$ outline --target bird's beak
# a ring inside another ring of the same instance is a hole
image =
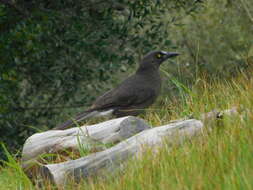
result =
[[[178,54],[180,53],[172,52],[166,52],[164,59],[166,60],[166,59],[180,55]]]

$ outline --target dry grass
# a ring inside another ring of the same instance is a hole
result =
[[[224,118],[224,121],[218,123],[218,127],[211,133],[207,133],[201,137],[186,143],[179,147],[163,147],[157,155],[150,154],[148,151],[142,160],[133,160],[129,161],[125,170],[114,175],[96,179],[89,179],[78,184],[70,183],[67,189],[88,189],[97,190],[102,189],[106,190],[115,189],[215,189],[253,189],[253,170],[252,165],[253,159],[252,155],[253,139],[253,115],[252,111],[253,105],[253,79],[242,72],[239,78],[228,81],[208,81],[204,79],[198,79],[195,85],[190,89],[182,90],[181,99],[175,99],[171,100],[164,98],[163,106],[158,110],[154,107],[145,116],[145,120],[156,126],[167,123],[169,120],[184,117],[191,115],[197,118],[201,113],[209,111],[215,108],[226,109],[235,106],[242,107],[241,111],[242,117]],[[9,162],[1,169],[0,176],[0,189],[34,189],[36,188],[21,170],[19,165],[9,154]],[[48,183],[39,188],[48,190],[56,188]],[[247,108],[247,112],[243,111]]]

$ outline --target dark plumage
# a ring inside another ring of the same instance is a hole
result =
[[[145,56],[140,63],[139,67],[135,74],[134,74],[125,80],[117,87],[107,92],[101,96],[97,98],[91,107],[87,110],[77,115],[73,120],[69,120],[53,129],[64,129],[75,123],[73,121],[78,122],[87,118],[92,117],[101,116],[111,114],[117,117],[131,115],[135,116],[142,112],[144,108],[146,108],[152,104],[156,99],[160,93],[161,85],[161,80],[159,71],[159,67],[161,63],[171,57],[177,56],[179,53],[174,53],[162,51],[152,51]]]

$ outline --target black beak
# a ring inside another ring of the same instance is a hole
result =
[[[166,52],[164,59],[165,58],[166,59],[180,55],[178,54],[180,53],[172,52]]]

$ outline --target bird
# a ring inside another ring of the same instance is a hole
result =
[[[116,117],[116,118],[126,116],[136,116],[144,111],[143,110],[153,104],[159,95],[161,90],[161,78],[159,70],[160,65],[166,60],[179,55],[179,53],[173,52],[161,51],[155,50],[157,51],[152,51],[147,54],[143,58],[140,62],[137,70],[134,74],[127,78],[115,88],[106,92],[102,95],[98,97],[90,107],[85,111],[80,113],[71,119],[53,128],[55,130],[62,130],[67,128],[78,122],[82,121],[89,118],[96,117],[112,115]]]

